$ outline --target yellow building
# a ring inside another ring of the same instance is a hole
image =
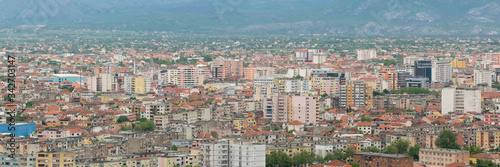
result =
[[[271,154],[272,152],[281,151],[289,155],[289,157],[293,157],[294,156],[302,151],[312,152],[311,151],[311,147],[301,146],[293,146],[291,147],[278,147],[270,148],[266,149],[266,154]]]
[[[454,60],[450,63],[452,63],[452,68],[466,68],[466,61],[462,60]]]
[[[199,155],[195,154],[192,154],[188,155],[176,155],[172,156],[158,157],[158,167],[174,167],[175,165],[182,166],[188,166],[186,165],[197,166],[199,163]]]
[[[91,162],[87,162],[79,164],[76,164],[76,167],[122,167],[126,166],[126,161],[120,160],[114,160],[112,161],[107,161]]]
[[[137,94],[143,94],[150,90],[147,90],[148,79],[142,76],[137,76],[132,78],[132,86],[134,90],[133,92]]]
[[[365,83],[360,81],[356,81],[358,82],[353,82],[347,83],[347,81],[345,85],[341,85],[340,91],[341,97],[344,101],[345,102],[341,102],[341,106],[347,107],[350,106],[354,106],[370,108],[370,110],[373,106],[373,88]]]
[[[475,132],[476,140],[475,138],[476,145],[483,149],[487,151],[488,150],[492,147],[496,148],[500,147],[500,131],[477,131]]]
[[[36,166],[39,167],[43,166],[46,167],[52,167],[56,166],[65,167],[70,167],[75,166],[75,153],[71,152],[39,152],[37,153],[36,154]]]

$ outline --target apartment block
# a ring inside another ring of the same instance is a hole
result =
[[[360,81],[356,81],[352,82],[348,82],[344,85],[340,85],[340,107],[345,108],[349,107],[350,106],[356,106],[361,107],[372,108],[373,96],[373,88],[365,84],[364,82]]]
[[[293,120],[296,120],[306,124],[317,124],[315,123],[319,121],[319,98],[315,96],[292,96],[291,105],[292,103],[292,108]]]
[[[69,152],[59,151],[57,152],[40,152],[36,153],[36,166],[39,167],[53,167],[57,166],[64,167],[68,167],[75,166],[75,153],[73,152]]]
[[[442,114],[445,115],[451,112],[455,112],[464,113],[472,111],[472,112],[481,113],[481,90],[476,88],[451,87],[442,89]]]
[[[444,167],[449,164],[458,162],[465,163],[469,163],[469,160],[470,156],[469,151],[463,150],[454,149],[432,148],[421,148],[419,151],[419,163],[423,165],[435,167]]]
[[[362,152],[356,152],[358,153],[354,153],[353,160],[353,162],[360,165],[360,167],[409,167],[413,167],[413,157],[411,157],[403,155],[395,154],[397,155],[391,154],[374,153]]]
[[[258,167],[265,166],[265,159],[266,149],[265,145],[256,144],[252,145],[251,144],[235,143],[231,143],[227,140],[222,140],[214,144],[201,144],[201,154],[203,158],[200,165],[204,167]]]

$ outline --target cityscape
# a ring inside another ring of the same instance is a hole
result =
[[[390,7],[384,17],[417,16],[439,21],[455,9],[483,19],[481,23],[465,19],[458,23],[445,22],[424,24],[387,19],[382,30],[372,34],[353,28],[366,19],[366,12],[375,2],[348,2],[343,0],[237,1],[214,0],[207,6],[206,1],[146,0],[116,2],[112,0],[80,2],[70,0],[49,2],[0,2],[11,5],[12,9],[4,8],[0,22],[0,85],[2,92],[0,100],[0,167],[496,167],[500,166],[500,38],[497,34],[499,12],[476,13],[481,10],[500,7],[495,1],[461,1],[447,11],[437,12],[449,2],[432,3],[426,0],[408,4],[397,1],[395,10]],[[306,16],[319,29],[310,29],[309,23],[293,25],[314,9],[332,16],[330,24],[340,26],[334,31],[325,31],[324,17]],[[430,10],[414,14],[396,14],[413,6],[419,7],[435,5]],[[395,30],[399,26],[426,26],[434,31]],[[262,28],[255,17],[267,14],[260,23],[275,22],[281,25]],[[45,15],[32,14],[26,10],[45,11]],[[26,23],[45,16],[45,22]],[[164,9],[173,15],[163,16],[159,9]],[[326,12],[327,4],[337,6]],[[6,13],[13,11],[22,13],[15,16]],[[257,4],[268,4],[258,9]],[[296,22],[283,22],[290,18]]]

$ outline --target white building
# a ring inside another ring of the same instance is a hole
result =
[[[113,75],[108,73],[103,73],[105,74],[100,74],[102,85],[101,83],[102,88],[102,92],[109,92],[114,91],[112,87],[114,79],[114,76]]]
[[[285,80],[284,87],[284,92],[289,93],[304,93],[308,92],[311,88],[311,80]]]
[[[375,49],[360,49],[356,50],[357,52],[357,60],[368,60],[377,58],[376,51]]]
[[[326,53],[315,53],[317,54],[313,54],[313,63],[316,64],[321,64],[325,63],[327,55],[326,57]]]
[[[492,86],[492,72],[479,70],[474,70],[474,85],[483,84],[488,84],[488,86]]]
[[[201,166],[206,167],[260,167],[265,166],[265,160],[266,150],[265,145],[261,145],[253,144],[254,145],[239,143],[231,143],[227,140],[221,140],[214,144],[201,144],[201,155],[203,156],[203,160],[201,162]]]
[[[451,62],[447,61],[443,61],[439,62],[437,61],[433,61],[432,64],[432,76],[431,81],[434,82],[442,82],[440,83],[446,82],[450,82],[452,79],[452,69]]]
[[[464,88],[451,87],[442,89],[442,114],[445,115],[451,112],[455,112],[455,111],[463,113],[471,111],[473,112],[480,113],[481,111],[481,90],[476,88]]]

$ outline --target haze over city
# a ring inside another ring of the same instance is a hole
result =
[[[52,0],[44,1],[24,0],[16,1],[0,0],[0,86],[2,90],[0,101],[0,166],[11,167],[235,167],[492,167],[500,166],[500,24],[500,2],[489,0],[387,0],[101,0]]]

